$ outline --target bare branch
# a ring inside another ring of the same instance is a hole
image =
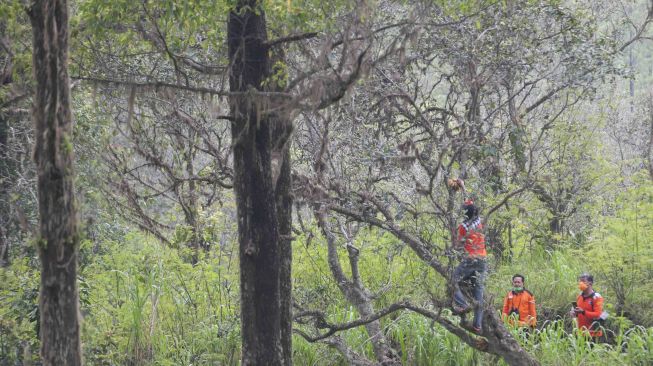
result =
[[[306,33],[291,35],[284,37],[279,38],[265,42],[264,45],[266,47],[271,48],[281,44],[286,43],[309,39],[317,36],[319,34],[316,32],[310,32]]]
[[[149,90],[153,90],[168,89],[190,91],[213,96],[228,97],[245,97],[249,96],[267,98],[277,97],[278,98],[290,98],[293,96],[290,93],[265,91],[259,91],[254,89],[243,92],[234,92],[198,86],[183,85],[157,81],[155,82],[142,82],[126,80],[113,79],[92,77],[88,76],[72,76],[71,79],[76,80],[87,81],[98,84],[126,86]]]
[[[645,39],[651,39],[648,37],[644,37],[643,34],[647,29],[649,25],[653,22],[653,4],[650,4],[648,9],[647,16],[643,22],[639,27],[635,27],[635,33],[633,37],[622,45],[619,49],[619,52],[623,51],[633,43],[640,40]]]

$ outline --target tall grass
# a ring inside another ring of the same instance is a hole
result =
[[[217,251],[195,266],[185,263],[178,251],[163,248],[146,237],[133,234],[120,243],[103,243],[103,251],[81,270],[85,298],[82,302],[84,359],[87,365],[238,365],[240,361],[239,296],[237,261],[223,258],[227,253]],[[528,286],[535,294],[541,314],[538,330],[527,336],[517,328],[512,330],[518,341],[544,365],[653,365],[653,329],[634,326],[623,318],[611,316],[606,325],[610,343],[591,344],[589,339],[574,332],[568,320],[555,318],[568,310],[568,303],[576,297],[575,276],[583,267],[583,262],[564,253],[544,254],[524,260],[516,259],[515,265],[495,268],[488,282],[487,294],[494,297],[497,310],[515,271],[526,274]],[[381,321],[390,343],[399,352],[403,365],[505,365],[498,357],[475,351],[436,323],[411,312],[397,312]],[[36,309],[38,273],[23,261],[16,261],[11,268],[0,273],[3,286],[0,290],[0,358],[16,364],[21,344],[30,346],[32,358],[36,362],[38,345],[35,317],[29,315]],[[296,299],[315,309],[324,309],[330,322],[341,323],[357,319],[359,315],[344,299],[330,277],[323,258],[317,255],[310,259],[299,249],[295,258]],[[422,267],[411,262],[410,258],[397,255],[392,265],[379,259],[363,264],[365,278],[386,271],[383,280],[370,284],[372,290],[389,280],[401,282],[386,294],[382,294],[375,305],[380,308],[401,298],[408,298],[417,303],[429,302],[420,290],[442,287],[436,281],[423,275]],[[293,337],[293,360],[296,365],[346,365],[346,361],[337,351],[327,345],[310,343],[298,336]],[[354,350],[373,361],[372,346],[363,326],[337,334]],[[379,250],[379,256],[385,257],[384,251]]]
[[[177,251],[159,247],[155,242],[146,245],[148,238],[137,236],[130,242],[107,249],[107,253],[95,259],[93,263],[86,267],[83,274],[90,287],[89,302],[92,306],[83,310],[86,314],[83,333],[85,358],[89,365],[127,364],[132,365],[238,365],[240,350],[237,273],[222,269],[219,252],[196,267],[184,262]]]
[[[390,336],[399,347],[403,365],[468,365],[477,364],[480,360],[480,355],[442,327],[423,317],[412,313],[404,313],[388,326],[388,332]]]
[[[640,327],[631,328],[618,335],[614,344],[601,342],[595,343],[585,334],[577,332],[567,333],[561,321],[556,321],[548,324],[541,329],[534,332],[523,345],[544,365],[649,365],[653,363],[653,356],[651,352],[653,345],[653,329],[647,329]]]

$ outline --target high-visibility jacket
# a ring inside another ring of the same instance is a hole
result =
[[[535,298],[530,291],[525,289],[519,292],[509,291],[504,299],[503,310],[502,312],[505,318],[517,312],[518,312],[518,326],[528,326],[535,327],[537,322]],[[512,322],[512,318],[508,318],[508,322]]]
[[[603,312],[603,305],[604,299],[599,293],[595,292],[585,297],[582,293],[577,297],[577,306],[583,309],[585,313],[580,313],[576,314],[579,329],[586,331],[593,337],[600,337],[604,334],[596,322],[597,322]]]
[[[464,241],[464,248],[470,257],[486,257],[487,255],[485,244],[485,239],[484,235],[480,230],[484,229],[480,221],[474,225],[461,224],[458,228],[458,237],[459,241]]]

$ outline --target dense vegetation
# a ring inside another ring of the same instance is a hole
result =
[[[71,138],[64,137],[54,152],[74,155],[74,193],[78,201],[71,212],[50,216],[70,220],[69,248],[75,248],[77,269],[82,360],[88,365],[172,365],[255,364],[266,357],[278,364],[317,365],[463,365],[467,364],[646,365],[653,363],[653,104],[652,42],[653,1],[375,1],[124,1],[70,0],[70,108],[75,120]],[[30,159],[37,141],[36,162],[44,160],[39,108],[46,110],[49,86],[41,81],[31,32],[48,31],[35,22],[35,6],[27,12],[23,1],[11,0],[0,6],[0,365],[48,364],[43,339],[43,285],[43,269],[53,248],[46,229],[56,227],[43,216],[44,168]],[[463,176],[468,194],[481,208],[490,250],[484,330],[478,336],[450,309],[451,272],[459,259],[452,247],[463,194],[448,187],[446,180]],[[575,280],[582,271],[594,274],[596,290],[606,298],[606,336],[596,344],[576,331],[568,309],[578,293]],[[537,301],[538,325],[531,333],[502,323],[499,312],[513,273],[521,273]]]

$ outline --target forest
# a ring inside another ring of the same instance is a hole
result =
[[[0,0],[0,366],[55,365],[643,365],[653,362],[653,0]]]

